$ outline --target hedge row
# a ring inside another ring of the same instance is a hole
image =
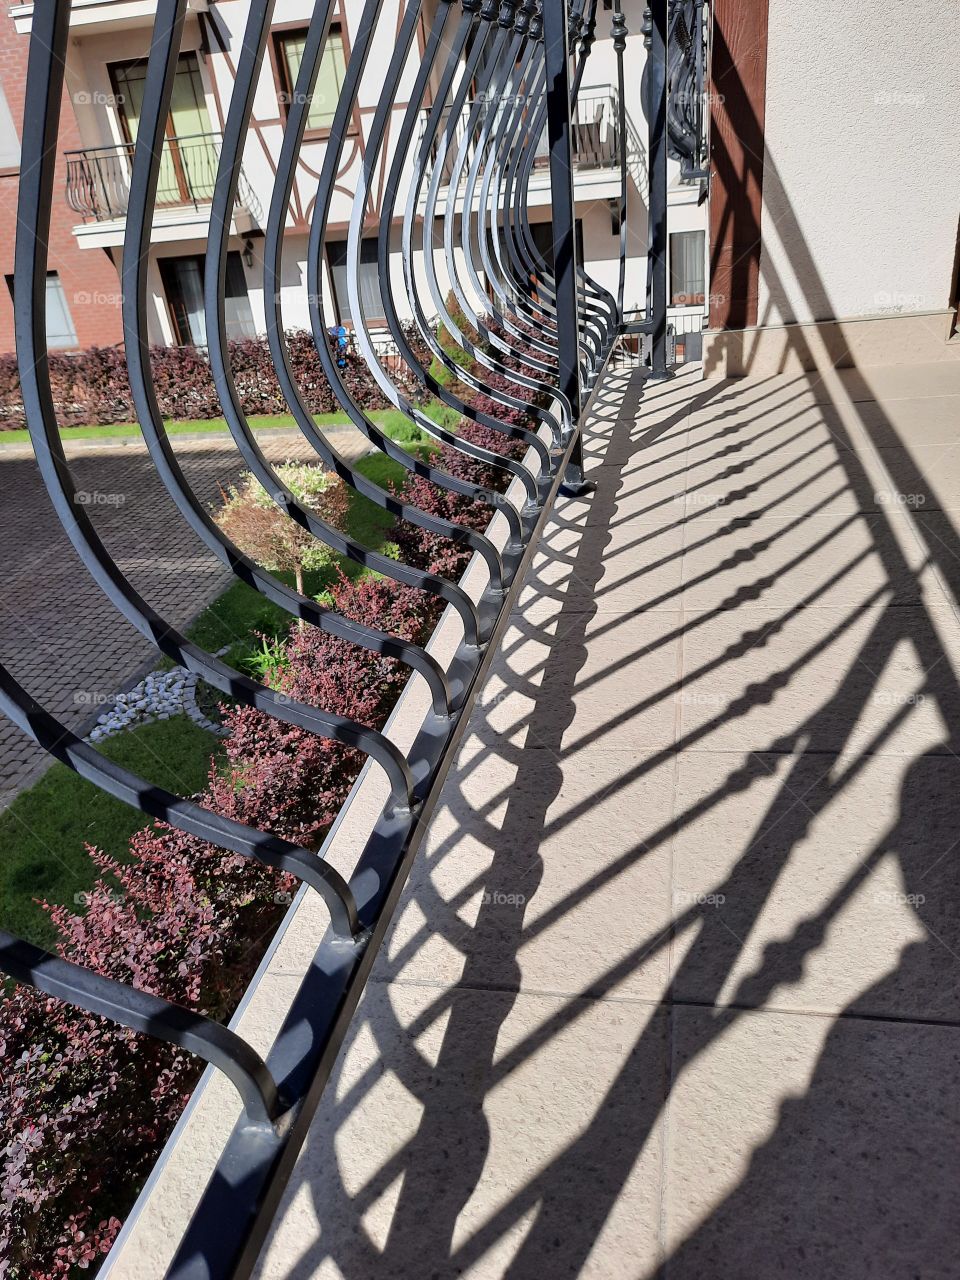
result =
[[[105,425],[136,420],[123,347],[93,347],[79,353],[50,352],[49,367],[54,402],[60,426]],[[223,412],[205,352],[193,346],[151,348],[151,366],[161,413],[169,420],[194,420],[219,418]],[[229,342],[231,369],[244,412],[250,416],[289,414],[265,336]],[[338,412],[340,406],[325,375],[310,332],[299,330],[286,333],[291,371],[311,414]],[[351,337],[344,350],[331,338],[331,349],[342,363],[341,373],[351,395],[368,410],[388,405]],[[16,360],[14,354],[0,354],[0,431],[24,427],[25,421]],[[416,392],[416,385],[401,374],[401,382],[407,392]]]

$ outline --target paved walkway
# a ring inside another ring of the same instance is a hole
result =
[[[960,1193],[960,622],[960,364],[882,372],[703,384],[692,369],[665,387],[610,383],[588,439],[595,495],[558,510],[344,1052],[259,1266],[261,1278],[634,1277],[728,1280],[956,1277]]]
[[[0,659],[32,695],[72,729],[86,726],[139,669],[158,658],[157,650],[115,611],[85,570],[55,516],[29,447],[0,449],[0,498],[6,542],[5,573],[0,589]],[[78,486],[89,495],[88,511],[109,550],[143,596],[178,626],[183,626],[231,583],[232,577],[185,524],[163,486],[142,443],[106,444],[87,440],[66,446]],[[202,502],[215,504],[221,487],[234,481],[244,466],[228,435],[173,440],[181,464]],[[0,805],[5,804],[48,764],[46,755],[0,715]],[[263,432],[260,443],[274,461],[315,456],[300,432]],[[338,446],[357,454],[366,442],[351,430],[337,433]]]

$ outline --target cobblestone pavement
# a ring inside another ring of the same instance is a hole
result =
[[[110,697],[159,656],[155,647],[115,610],[86,571],[55,516],[30,448],[0,447],[0,498],[8,549],[0,596],[0,659],[28,692],[73,730],[86,727]],[[77,442],[67,449],[78,487],[92,498],[87,508],[104,543],[139,592],[176,626],[184,626],[230,584],[231,576],[179,516],[142,443],[116,444]],[[172,438],[181,464],[197,495],[207,505],[216,503],[220,488],[236,480],[244,464],[228,436],[207,438]],[[28,738],[0,715],[0,807],[43,770],[49,758]],[[272,461],[316,456],[299,432],[262,432],[259,440]],[[366,441],[351,428],[336,432],[337,447],[355,457],[365,452]]]

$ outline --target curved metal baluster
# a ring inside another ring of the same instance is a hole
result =
[[[491,24],[486,39],[477,41],[472,51],[458,95],[454,100],[446,137],[451,137],[450,125],[454,126],[468,108],[468,123],[462,134],[449,175],[448,192],[458,192],[483,107],[483,97],[503,56],[509,33],[502,25],[492,26],[498,5],[490,0],[481,12],[481,22],[487,21]],[[461,282],[454,245],[455,220],[450,214],[448,194],[448,205],[443,222],[444,242],[448,273],[454,294],[466,318],[481,337],[492,347],[537,374],[551,375],[556,372],[550,365],[534,357],[526,350],[518,350],[487,325],[484,317],[473,306]],[[464,193],[461,226],[461,244],[465,257],[470,251],[463,229],[472,219],[472,193],[468,186]],[[492,35],[493,39],[486,67],[480,74],[479,83],[483,89],[467,104],[472,86],[476,83],[481,60]],[[433,176],[435,182],[442,174],[438,157],[438,167]],[[432,212],[428,202],[427,217]],[[510,373],[516,379],[516,370]],[[480,154],[477,146],[474,155]]]
[[[529,189],[536,157],[537,145],[546,123],[547,104],[544,94],[526,146],[517,158],[508,178],[504,200],[513,201],[513,190],[516,185],[516,203],[520,216],[517,221],[520,233],[518,246],[527,263],[527,270],[543,279],[545,291],[555,300],[555,292],[550,284],[553,274],[537,248],[529,229]],[[579,273],[581,296],[588,311],[594,315],[594,323],[600,323],[604,344],[611,342],[619,323],[616,302],[612,295],[595,281],[580,266]],[[582,79],[588,50],[581,47],[578,79]],[[571,101],[576,106],[576,96]]]
[[[617,301],[618,314],[622,320],[624,312],[625,295],[628,216],[629,199],[626,112],[626,94],[624,54],[627,46],[628,28],[622,9],[622,0],[614,0],[614,13],[612,35],[618,70],[619,155],[621,186],[620,204],[618,213],[620,254]]]
[[[353,424],[386,454],[412,472],[453,493],[494,506],[500,505],[500,498],[414,458],[380,431],[347,389],[327,346],[322,313],[321,257],[333,196],[335,181],[361,79],[369,54],[383,0],[367,0],[355,37],[325,154],[310,230],[307,259],[309,308],[315,345],[331,387]],[[274,296],[274,307],[267,306],[269,338],[276,362],[286,365],[286,353],[279,326],[279,276],[282,223],[289,200],[297,151],[302,137],[317,62],[312,61],[311,33],[316,27],[316,15],[308,33],[296,89],[287,120],[267,234],[265,292]],[[510,572],[489,538],[461,525],[434,517],[398,501],[356,473],[355,486],[391,510],[423,528],[463,542],[485,559],[493,590],[503,592],[510,579]],[[321,436],[305,413],[297,420],[312,441]],[[293,389],[288,367],[283,371]]]
[[[266,459],[243,412],[232,375],[225,328],[225,286],[228,235],[240,176],[239,157],[251,114],[254,95],[264,57],[275,0],[252,0],[238,62],[214,190],[205,266],[205,314],[210,364],[224,415],[234,439],[252,473],[281,510],[303,528],[342,555],[403,584],[441,594],[437,587],[444,580],[430,577],[360,545],[301,505]],[[430,687],[436,715],[449,714],[452,698],[449,682],[440,665],[421,648],[391,637],[403,661],[423,673]]]
[[[538,116],[535,110],[525,146],[516,149],[512,157],[508,153],[507,188],[501,208],[515,208],[520,216],[505,225],[505,241],[512,264],[519,280],[532,276],[539,280],[540,305],[555,317],[555,311],[545,299],[555,300],[555,290],[548,284],[553,275],[537,250],[529,229],[528,191],[541,135],[545,126],[545,70],[542,60],[542,19],[539,5],[532,3],[535,12],[531,19],[531,30],[535,47],[540,50],[541,64],[536,75],[530,76],[527,100],[540,102],[542,109]],[[598,304],[590,295],[590,279],[581,266],[579,272],[586,333],[597,333],[603,346],[602,332],[610,321],[603,310],[603,321],[597,320]],[[579,71],[571,97],[571,104],[575,107],[586,56],[582,47]],[[522,162],[525,166],[524,182],[514,200],[513,193],[517,170]],[[517,234],[513,222],[519,223],[520,241],[517,245]],[[533,253],[522,253],[525,245],[532,246]],[[501,266],[509,280],[510,276],[500,257]],[[577,22],[579,15],[573,14],[571,22]],[[498,168],[497,183],[502,182]]]
[[[319,855],[283,839],[219,815],[156,786],[114,762],[81,739],[52,716],[0,664],[0,711],[53,757],[108,794],[143,813],[184,832],[231,851],[267,867],[288,872],[317,891],[328,908],[335,931],[344,938],[359,933],[357,906],[350,888],[337,871]]]
[[[534,401],[521,399],[502,389],[494,389],[474,373],[456,363],[433,333],[420,299],[418,285],[412,268],[413,256],[413,235],[426,167],[425,158],[431,154],[444,121],[445,107],[456,79],[458,63],[466,48],[468,39],[476,24],[476,9],[480,6],[478,0],[466,9],[456,34],[447,49],[447,63],[427,118],[420,146],[420,160],[415,169],[416,178],[408,190],[402,236],[402,260],[406,290],[418,325],[433,356],[465,385],[507,407],[532,415],[550,428],[554,444],[558,444],[562,435],[561,423],[553,412]],[[435,270],[432,244],[425,257],[424,270],[428,273]]]
[[[483,285],[479,277],[474,248],[474,199],[481,169],[484,173],[484,187],[488,186],[497,149],[490,146],[493,133],[502,140],[505,131],[499,126],[508,125],[514,117],[513,95],[496,95],[494,102],[503,104],[502,111],[487,109],[484,119],[480,119],[479,103],[489,107],[495,66],[485,69],[470,115],[467,132],[470,137],[479,124],[479,135],[473,149],[464,189],[461,234],[466,272],[477,297],[484,297]],[[511,307],[495,276],[488,275],[489,282],[504,305],[500,310],[489,300],[490,313],[496,323],[527,346],[549,357],[545,367],[554,372],[556,365],[556,347],[538,337],[537,331],[525,333],[516,327],[506,313]],[[485,233],[486,219],[483,193],[481,193],[477,216],[477,244],[481,261],[486,269],[490,265]],[[515,34],[506,54],[507,65],[514,69],[524,40],[522,34]]]
[[[21,171],[15,277],[19,292],[16,325],[18,360],[25,413],[38,464],[58,517],[89,572],[116,608],[165,654],[236,700],[278,718],[364,752],[379,763],[389,777],[393,804],[410,807],[413,787],[411,773],[401,753],[384,735],[349,720],[288,699],[238,673],[182,636],[137,593],[110,556],[77,496],[77,489],[63,451],[51,392],[46,345],[45,293],[50,217],[64,61],[53,49],[64,50],[70,15],[70,0],[58,0],[57,5],[35,11],[37,39],[31,41],[26,96],[23,153],[27,158]],[[163,13],[183,4],[185,0],[161,0]]]
[[[455,136],[456,124],[461,115],[470,90],[470,85],[478,66],[482,45],[478,40],[468,61],[458,89],[454,95],[446,128],[437,141],[437,152],[423,216],[423,244],[425,256],[425,275],[442,324],[457,344],[479,364],[506,378],[518,386],[531,390],[538,396],[549,396],[558,399],[566,425],[572,429],[573,415],[570,401],[557,386],[530,377],[497,361],[475,345],[461,330],[449,314],[437,279],[430,241],[450,140]],[[480,0],[464,0],[464,6],[472,11],[478,7]],[[448,251],[447,269],[452,279],[456,271]],[[444,219],[452,218],[449,195]],[[448,190],[452,194],[456,189],[452,175]],[[490,21],[481,14],[480,21]]]
[[[304,402],[292,372],[282,328],[280,278],[282,251],[282,229],[289,204],[315,76],[327,35],[336,0],[327,0],[325,9],[316,8],[307,31],[302,62],[283,137],[264,242],[264,294],[267,337],[280,387],[296,424],[326,465],[358,492],[394,516],[480,552],[495,570],[494,581],[500,578],[500,560],[485,541],[465,527],[424,512],[396,497],[351,466],[320,431]],[[479,646],[485,640],[476,606],[460,585],[446,582],[443,595],[460,613],[468,645]],[[339,374],[322,334],[317,348],[322,367],[335,394],[341,398]],[[334,121],[343,137],[349,124],[349,106],[342,111],[343,97]],[[344,89],[351,83],[354,57],[349,64]],[[425,474],[428,469],[417,466],[417,474]],[[348,416],[355,422],[354,416],[348,407]]]
[[[439,664],[420,647],[354,621],[294,591],[261,568],[224,535],[189,486],[164,429],[154,385],[147,331],[147,277],[152,217],[169,104],[178,57],[187,0],[158,0],[156,22],[142,105],[142,114],[132,172],[122,267],[124,335],[130,383],[138,419],[156,468],[182,515],[206,544],[236,575],[287,611],[325,632],[383,656],[394,658],[417,670],[427,682],[438,714],[449,712],[449,689]]]
[[[399,32],[378,105],[368,132],[352,209],[347,248],[347,289],[356,332],[362,353],[378,385],[394,407],[432,436],[488,466],[505,471],[523,484],[529,503],[536,508],[538,494],[536,480],[526,467],[514,460],[464,440],[436,425],[407,399],[387,376],[378,359],[365,322],[359,282],[361,239],[372,175],[379,161],[396,94],[410,50],[419,28],[420,8],[419,3],[409,3]],[[501,500],[500,509],[508,519],[515,547],[522,539],[522,528],[519,516],[511,505]]]
[[[529,275],[511,275],[503,265],[497,211],[488,217],[488,198],[491,191],[500,189],[500,180],[494,183],[494,175],[502,171],[502,160],[495,163],[488,162],[484,172],[480,198],[480,218],[478,236],[481,257],[487,277],[505,304],[510,296],[517,300],[517,305],[525,309],[528,322],[556,335],[556,310],[542,303],[532,292]],[[524,127],[526,87],[529,82],[530,70],[538,47],[532,39],[527,39],[522,57],[517,65],[506,105],[497,124],[491,147],[494,159],[515,144]],[[517,21],[529,25],[529,16],[523,11]],[[490,254],[491,245],[497,264],[496,268]],[[490,243],[486,234],[488,223],[490,230]]]
[[[522,468],[529,514],[539,501],[540,485],[548,483],[552,465],[548,448],[534,431],[502,422],[476,410],[447,391],[421,364],[404,334],[393,291],[393,275],[390,269],[390,229],[396,209],[398,193],[419,116],[419,106],[429,85],[449,11],[449,4],[442,4],[436,13],[428,42],[422,54],[416,80],[393,147],[393,159],[380,199],[380,227],[378,237],[378,260],[380,267],[380,294],[388,327],[403,358],[420,382],[472,421],[524,443],[535,451],[541,466],[540,484],[526,467]],[[365,153],[370,162],[370,142]]]
[[[539,87],[540,110],[535,125],[531,128],[527,146],[516,155],[504,196],[505,201],[513,202],[513,187],[517,187],[516,204],[519,210],[520,250],[527,266],[516,266],[522,276],[525,271],[542,276],[544,292],[555,301],[555,290],[549,285],[553,273],[540,253],[529,229],[529,188],[535,163],[538,144],[546,124],[545,80]],[[589,276],[581,264],[578,269],[581,296],[586,312],[594,317],[590,327],[601,326],[602,343],[609,342],[614,328],[620,324],[613,296]],[[571,111],[576,107],[588,58],[593,45],[596,22],[597,0],[583,0],[580,11],[571,15],[571,31],[575,22],[583,30],[576,72],[571,92]],[[542,18],[539,14],[531,25],[542,48]],[[508,248],[512,247],[514,236],[508,238]]]
[[[60,958],[6,932],[0,930],[0,972],[51,996],[98,1016],[106,1017],[125,1027],[180,1046],[216,1067],[233,1083],[240,1095],[246,1115],[253,1125],[271,1128],[283,1111],[275,1081],[260,1056],[238,1035],[208,1017]]]
[[[380,228],[378,236],[378,259],[385,318],[402,357],[424,386],[444,402],[472,421],[525,443],[537,453],[542,470],[541,479],[549,479],[553,465],[548,448],[535,433],[526,428],[510,425],[477,410],[453,395],[422,366],[407,339],[397,312],[390,261],[390,233],[404,167],[408,159],[419,114],[419,105],[424,99],[442,42],[450,7],[449,0],[443,0],[438,10],[418,71],[417,79],[395,141],[393,159],[380,202]],[[426,163],[426,156],[421,152],[417,167]],[[429,345],[430,326],[422,335]]]
[[[555,315],[552,305],[556,297],[552,271],[537,249],[529,228],[528,193],[539,142],[546,120],[545,78],[541,71],[533,97],[541,103],[535,110],[525,143],[506,156],[506,167],[495,175],[497,180],[496,197],[504,202],[501,207],[515,209],[518,215],[503,224],[504,239],[512,265],[521,279],[525,273],[535,277],[544,300],[541,304]],[[582,303],[584,331],[581,335],[581,346],[588,351],[588,337],[596,337],[597,341],[593,348],[594,358],[598,359],[612,323],[613,298],[609,298],[609,306],[605,307],[596,289],[591,297],[591,281],[583,269],[578,268],[578,291]]]
[[[524,128],[525,96],[517,95],[518,101],[513,105],[512,114],[506,115],[493,141],[491,157],[484,172],[479,207],[483,227],[490,226],[490,245],[486,241],[485,235],[480,238],[481,255],[491,284],[501,297],[508,298],[507,285],[517,297],[519,322],[543,328],[556,335],[556,310],[548,299],[556,297],[538,273],[522,266],[516,243],[517,233],[514,225],[520,215],[519,203],[496,204],[502,193],[504,182],[504,169],[523,154],[523,149],[514,139],[526,134],[528,144],[536,149],[538,138]],[[586,353],[591,349],[594,329],[587,300],[581,292],[581,300],[584,304],[580,341]],[[534,300],[529,283],[531,278],[536,279],[538,295]],[[507,250],[510,266],[503,262],[503,244]],[[491,244],[499,270],[490,255]],[[504,213],[502,225],[497,209]]]

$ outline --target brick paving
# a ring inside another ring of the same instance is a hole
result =
[[[28,692],[71,729],[82,730],[95,718],[103,703],[159,658],[157,649],[117,612],[90,577],[59,524],[29,448],[0,447],[0,492],[7,548],[5,571],[0,589],[0,659]],[[67,450],[78,486],[94,498],[88,508],[99,534],[125,574],[147,601],[179,628],[185,625],[231,583],[231,576],[180,517],[142,443],[75,442]],[[235,481],[244,465],[229,436],[173,438],[185,474],[202,502],[215,505],[221,487]],[[0,715],[0,805],[4,806],[47,765],[47,756],[28,738]],[[273,462],[316,456],[299,432],[262,432],[260,442]],[[357,457],[367,444],[352,428],[336,432],[337,447]]]

